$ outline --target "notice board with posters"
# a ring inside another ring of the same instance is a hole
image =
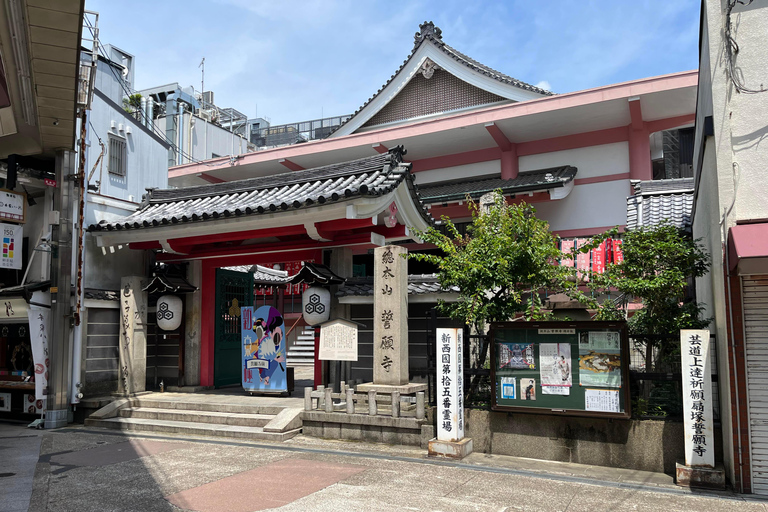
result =
[[[630,418],[629,371],[629,346],[626,322],[578,322],[556,321],[552,322],[511,322],[490,324],[491,348],[492,406],[493,410],[580,416]]]

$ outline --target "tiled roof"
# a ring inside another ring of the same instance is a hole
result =
[[[692,178],[681,178],[681,179],[632,182],[636,194],[627,198],[627,230],[652,226],[666,221],[681,229],[688,229],[691,225],[691,216],[694,198],[694,183]]]
[[[226,270],[247,273],[253,273],[254,279],[254,284],[263,285],[276,285],[285,284],[289,282],[290,278],[287,271],[279,270],[266,267],[259,265],[240,265],[236,266],[222,267]]]
[[[84,291],[84,295],[85,299],[98,300],[115,301],[119,301],[119,293],[118,291],[87,288]]]
[[[148,285],[142,289],[150,294],[169,293],[194,293],[198,288],[187,281],[185,277],[178,275],[160,274],[156,274],[151,280]]]
[[[302,283],[324,285],[337,285],[345,282],[345,278],[339,276],[332,271],[325,265],[317,263],[305,262],[300,271],[289,279],[290,284],[298,284]]]
[[[498,178],[467,180],[450,183],[443,183],[432,185],[419,185],[419,192],[424,203],[435,203],[462,200],[468,195],[474,199],[500,188],[504,194],[510,194],[561,187],[573,180],[577,172],[577,168],[570,166],[559,167],[519,173],[517,178],[506,180]]]
[[[521,89],[549,96],[554,94],[552,92],[521,81],[499,72],[469,57],[446,44],[442,40],[442,31],[431,21],[426,21],[419,26],[419,30],[414,37],[414,47],[403,63],[384,85],[359,108],[353,113],[351,117],[339,126],[336,130],[348,123],[389,85],[408,63],[422,44],[427,41],[458,62],[473,70],[503,83],[515,86]]]
[[[182,223],[213,221],[218,218],[255,215],[281,211],[292,211],[360,197],[380,196],[392,192],[405,180],[418,205],[409,163],[401,162],[405,151],[400,145],[386,153],[351,161],[305,170],[249,179],[199,186],[174,189],[154,189],[149,191],[140,209],[134,213],[117,221],[102,221],[98,224],[89,226],[89,231],[143,229]],[[420,213],[428,223],[433,222],[423,206]]]
[[[459,290],[457,286],[447,290],[442,289],[435,274],[426,274],[422,275],[408,275],[408,295],[420,295],[427,294],[452,292],[456,294]],[[336,294],[337,297],[356,296],[369,296],[373,295],[373,277],[367,277],[359,278],[348,278],[343,286],[340,287]]]

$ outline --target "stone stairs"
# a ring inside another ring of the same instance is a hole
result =
[[[297,335],[295,343],[287,350],[286,361],[289,366],[313,366],[315,354],[314,347],[314,329],[309,327],[305,327],[302,332]]]
[[[257,404],[253,405],[177,399],[155,398],[152,394],[135,398],[119,399],[90,415],[85,421],[85,425],[119,430],[184,434],[257,440],[284,441],[297,435],[302,431],[301,408],[287,407]]]

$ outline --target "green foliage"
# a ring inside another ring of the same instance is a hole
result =
[[[135,93],[126,98],[123,98],[123,107],[125,111],[129,113],[133,113],[140,110],[141,104],[142,95],[139,93]]]
[[[426,242],[431,243],[441,250],[442,254],[409,253],[408,258],[432,263],[438,267],[438,279],[445,288],[456,286],[459,290],[459,300],[454,303],[441,302],[439,306],[442,312],[480,330],[488,322],[509,320],[517,313],[524,313],[526,318],[539,320],[547,318],[537,292],[544,288],[551,290],[565,287],[568,269],[554,264],[561,256],[556,237],[550,233],[546,222],[536,218],[534,208],[528,204],[508,205],[501,191],[495,191],[493,203],[482,210],[475,202],[469,202],[473,221],[463,237],[449,219],[443,216],[448,236],[435,228],[415,233]]]

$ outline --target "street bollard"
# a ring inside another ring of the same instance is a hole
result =
[[[354,414],[355,410],[354,399],[354,392],[351,388],[347,388],[346,393],[346,410],[347,414]]]
[[[333,390],[329,387],[324,390],[325,392],[325,412],[328,413],[332,413],[333,411],[333,405],[332,392]]]
[[[311,411],[312,409],[312,396],[311,398],[312,387],[305,387],[304,392],[304,407],[305,411]]]
[[[368,395],[369,415],[371,416],[375,416],[377,415],[376,392],[372,390],[368,391]]]

